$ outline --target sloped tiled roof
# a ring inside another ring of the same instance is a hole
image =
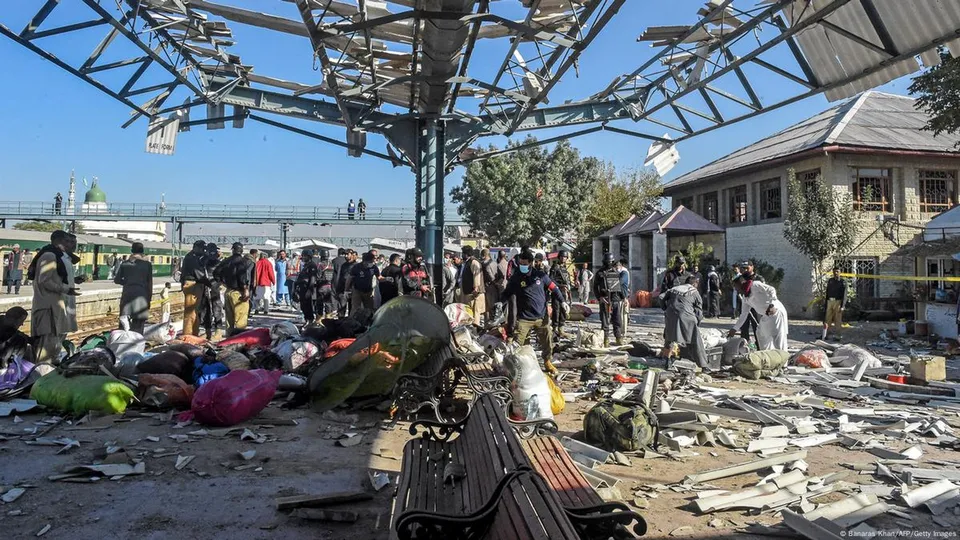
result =
[[[651,232],[661,230],[667,233],[683,233],[702,234],[723,233],[724,229],[717,225],[707,220],[698,214],[682,205],[680,205],[669,213],[660,217],[654,221],[648,222],[636,232],[640,233]]]
[[[940,152],[957,152],[956,145],[960,140],[960,136],[953,134],[942,134],[935,137],[933,132],[922,130],[929,118],[927,114],[915,109],[913,98],[874,91],[870,91],[835,107],[831,108],[765,139],[752,144],[696,170],[679,177],[667,184],[665,190],[690,184],[731,173],[743,168],[821,147],[834,145],[883,149]]]

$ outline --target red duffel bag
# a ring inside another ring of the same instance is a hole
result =
[[[258,347],[267,348],[271,343],[270,328],[256,328],[245,331],[220,341],[217,345],[221,347],[240,344],[249,348]]]
[[[196,421],[205,425],[220,426],[229,426],[237,424],[257,415],[267,406],[275,394],[282,372],[258,369],[233,371],[223,376],[206,383],[197,390],[192,401],[192,412]]]

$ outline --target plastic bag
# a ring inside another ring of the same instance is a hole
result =
[[[720,330],[713,328],[700,328],[700,333],[701,339],[706,349],[717,347],[725,343],[726,339]]]
[[[112,330],[108,336],[106,342],[107,347],[118,357],[130,352],[144,353],[146,344],[144,336],[139,333],[127,330]]]
[[[266,348],[270,346],[271,340],[270,329],[266,328],[254,328],[237,334],[221,341],[217,345],[221,347],[226,347],[232,345],[242,345],[248,347],[261,347]]]
[[[93,410],[100,411],[109,414],[122,413],[134,398],[134,391],[125,384],[109,377],[96,375],[82,375],[71,377],[66,377],[55,371],[42,377],[35,382],[29,396],[40,404],[55,409],[80,414]]]
[[[324,358],[331,358],[335,356],[340,352],[344,350],[354,343],[357,340],[353,338],[347,338],[345,339],[340,339],[335,341],[330,344],[324,353]]]
[[[578,347],[589,349],[598,349],[603,347],[603,343],[604,335],[603,330],[598,329],[578,328],[579,335],[577,336]]]
[[[455,327],[459,326],[472,324],[474,320],[474,316],[472,308],[466,304],[457,303],[446,305],[443,310],[449,322],[451,327]]]
[[[554,416],[562,413],[565,407],[565,402],[562,391],[559,386],[555,383],[551,377],[546,377],[549,388],[550,386],[551,398],[551,410]]]
[[[551,389],[548,383],[548,379],[541,369],[534,349],[530,345],[520,347],[514,354],[507,355],[504,362],[511,381],[512,405],[512,415],[522,420],[553,419],[551,396]]]
[[[471,324],[455,326],[452,331],[455,346],[460,351],[464,353],[485,353],[484,349],[475,339],[473,327]]]
[[[270,336],[273,344],[275,345],[284,340],[297,337],[301,335],[297,327],[292,323],[288,321],[284,321],[273,325],[270,329]]]
[[[143,337],[145,341],[156,344],[164,344],[176,339],[176,330],[170,322],[162,322],[145,327]]]
[[[833,356],[830,360],[833,366],[842,367],[854,367],[858,365],[861,360],[865,360],[867,369],[879,368],[882,367],[882,362],[875,356],[868,351],[856,345],[848,344],[840,347],[835,350]]]
[[[137,398],[145,405],[161,409],[175,408],[180,409],[190,409],[194,392],[194,388],[175,375],[163,374],[159,375],[143,374],[138,379]]]
[[[791,360],[794,365],[817,369],[823,369],[830,370],[830,362],[825,351],[819,348],[806,348],[797,353]]]
[[[194,367],[193,372],[193,383],[195,387],[199,388],[203,385],[225,375],[230,372],[229,368],[221,362],[215,361],[211,361],[203,357],[197,357],[193,363]]]
[[[191,408],[197,421],[203,424],[217,426],[229,426],[237,424],[257,415],[267,406],[277,391],[278,383],[282,373],[278,371],[258,370],[246,371],[242,370],[229,373],[200,387],[194,395]]]
[[[134,352],[130,352],[121,356],[115,365],[113,372],[117,377],[125,379],[136,379],[138,376],[138,365],[145,360],[144,355]]]
[[[23,382],[34,368],[35,364],[18,355],[12,358],[6,367],[0,368],[0,390],[7,390],[15,388]]]
[[[301,339],[289,339],[275,346],[273,350],[283,361],[283,370],[288,372],[297,370],[298,369],[319,353],[319,348],[316,344],[309,340]]]

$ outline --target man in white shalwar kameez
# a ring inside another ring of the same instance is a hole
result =
[[[776,289],[770,285],[740,277],[734,283],[734,287],[741,294],[744,306],[738,320],[728,335],[732,338],[752,314],[750,307],[760,316],[756,333],[760,350],[787,350],[788,318],[784,305],[778,300]]]

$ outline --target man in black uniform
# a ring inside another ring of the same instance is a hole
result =
[[[611,327],[618,346],[623,344],[623,333],[621,312],[624,299],[623,290],[619,272],[616,266],[615,256],[611,253],[604,253],[604,265],[595,275],[592,287],[598,300],[599,304],[601,323],[604,333],[604,347],[609,347]]]
[[[719,317],[720,313],[721,281],[715,267],[710,265],[708,269],[704,290],[706,293],[706,318],[712,318]]]
[[[351,293],[346,286],[347,279],[351,272],[354,266],[358,264],[357,258],[357,254],[354,250],[350,249],[346,253],[346,261],[341,265],[339,274],[337,274],[337,279],[335,283],[335,289],[338,296],[339,305],[338,316],[342,318],[348,315],[351,310]]]
[[[840,276],[840,268],[835,266],[832,272],[832,276],[828,281],[826,288],[826,295],[825,316],[822,335],[823,340],[827,339],[829,329],[832,325],[834,329],[834,336],[837,336],[842,326],[842,314],[845,307],[847,292],[846,282]]]
[[[198,306],[199,319],[206,331],[207,341],[220,338],[224,319],[224,306],[221,296],[220,288],[222,283],[217,273],[218,268],[221,261],[218,247],[213,243],[207,243],[205,250],[205,255],[199,260],[202,268],[198,273],[198,282],[202,288],[202,292]]]
[[[670,289],[685,283],[690,274],[687,271],[686,262],[684,257],[678,255],[675,261],[675,266],[664,274],[660,289],[660,294],[663,295]]]
[[[399,288],[402,277],[401,258],[399,254],[393,254],[390,257],[388,266],[383,270],[380,284],[381,306],[399,295]]]
[[[561,308],[563,303],[568,302],[570,298],[570,292],[571,286],[569,273],[566,265],[570,254],[566,250],[562,250],[558,253],[557,262],[550,267],[549,276],[559,289],[563,299],[558,301],[555,297],[552,301],[552,325],[555,339],[566,337],[566,335],[563,331],[563,327],[566,321],[566,314]]]
[[[250,312],[250,299],[255,265],[252,260],[243,254],[244,248],[241,242],[234,242],[231,248],[231,256],[220,262],[214,271],[214,275],[217,281],[224,284],[226,288],[225,298],[226,324],[228,333],[245,330],[247,326]]]
[[[559,301],[562,310],[569,311],[569,304],[565,303],[559,289],[544,272],[533,266],[534,256],[530,251],[524,251],[519,255],[517,271],[511,275],[501,300],[506,301],[515,297],[517,306],[517,326],[516,339],[521,345],[525,344],[531,331],[535,333],[538,341],[543,350],[544,370],[553,373],[557,371],[551,362],[553,353],[552,338],[549,323],[544,320],[547,310],[546,294],[549,290],[554,300]]]
[[[202,239],[194,242],[192,251],[184,257],[180,271],[180,281],[184,298],[183,334],[199,336],[199,321],[197,313],[197,305],[202,291],[197,282],[197,272],[201,269],[200,260],[205,252],[205,243]]]
[[[402,276],[401,283],[401,290],[403,295],[408,295],[423,298],[430,301],[435,301],[432,289],[430,275],[423,262],[424,258],[423,252],[418,248],[409,248],[406,253],[406,260],[401,269]]]
[[[343,265],[346,263],[348,250],[344,248],[339,248],[336,257],[331,261],[331,265],[333,272],[333,278],[331,281],[331,286],[335,289],[340,277]],[[335,295],[335,306],[339,313],[340,307],[339,296]]]
[[[302,266],[294,287],[295,300],[299,302],[305,323],[309,324],[315,321],[317,317],[317,309],[321,293],[321,272],[311,249],[305,249],[301,256]],[[333,294],[328,285],[327,295]]]

